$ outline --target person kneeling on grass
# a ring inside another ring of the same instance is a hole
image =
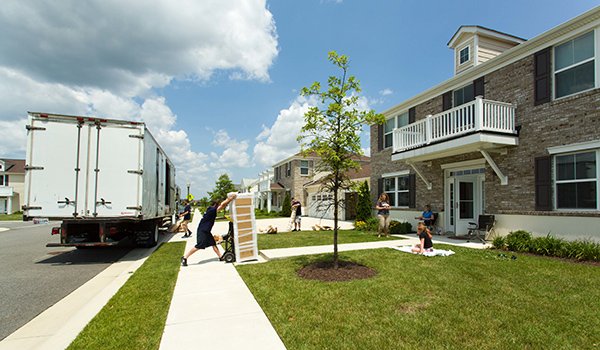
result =
[[[221,204],[217,206],[218,202],[214,202],[207,209],[199,224],[197,231],[197,244],[186,253],[181,259],[181,266],[187,266],[187,258],[199,250],[211,246],[219,258],[220,261],[222,257],[211,231],[216,219],[217,212],[223,209],[232,201],[237,197],[237,194],[231,193]]]
[[[417,226],[417,234],[420,240],[420,243],[416,245],[412,248],[412,252],[421,254],[425,252],[429,252],[433,251],[432,236],[429,230],[423,222],[419,222]]]

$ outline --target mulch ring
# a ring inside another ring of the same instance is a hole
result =
[[[303,278],[307,279],[325,281],[347,281],[359,279],[364,279],[372,277],[376,275],[378,271],[363,265],[348,261],[339,261],[337,270],[334,267],[333,261],[321,261],[305,266],[298,271],[298,275]]]

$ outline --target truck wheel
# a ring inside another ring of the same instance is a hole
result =
[[[157,223],[153,223],[147,226],[146,230],[137,232],[136,235],[136,245],[139,247],[150,248],[156,246],[158,242],[159,238],[159,232]]]

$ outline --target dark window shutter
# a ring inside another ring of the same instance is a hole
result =
[[[382,192],[383,194],[383,178],[379,178],[378,181],[378,189],[377,198],[379,198],[379,196]]]
[[[448,91],[442,95],[442,107],[443,111],[447,110],[452,108],[452,91]]]
[[[550,101],[551,97],[551,46],[534,54],[534,105],[539,105]]]
[[[535,210],[542,211],[547,211],[552,210],[552,187],[551,164],[551,157],[549,156],[535,158]]]
[[[411,107],[408,112],[409,116],[409,123],[414,123],[416,119],[416,109],[415,107]]]
[[[410,174],[409,177],[409,208],[416,208],[416,179],[415,174]]]
[[[377,136],[378,144],[378,151],[379,151],[383,150],[384,140],[384,125],[380,124],[377,126],[378,138]]]
[[[473,81],[474,89],[474,95],[475,97],[480,96],[485,97],[484,88],[484,78],[483,76]]]

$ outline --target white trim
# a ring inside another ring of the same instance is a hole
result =
[[[385,173],[380,176],[383,178],[387,178],[401,176],[409,175],[411,171],[407,170],[403,170],[403,171],[394,172],[390,173]]]
[[[477,159],[451,163],[441,164],[441,169],[445,170],[447,169],[464,168],[468,167],[475,166],[485,165],[486,161],[484,158],[481,158]]]
[[[480,152],[484,157],[492,168],[500,180],[501,185],[507,185],[508,183],[508,177],[502,173],[502,172],[494,161],[489,154],[484,150],[480,150]]]
[[[412,162],[407,162],[407,164],[413,168],[415,172],[421,179],[426,185],[428,190],[431,190],[432,188],[432,183],[426,179],[424,175],[419,170]]]
[[[596,141],[591,141],[579,143],[569,144],[571,145],[565,145],[550,147],[547,148],[548,153],[552,155],[562,153],[576,152],[585,150],[592,149],[600,148],[600,140]]]
[[[447,44],[448,47],[452,48],[462,33],[471,33],[475,36],[482,35],[487,36],[509,42],[518,44],[519,43],[523,43],[525,40],[522,39],[509,34],[499,32],[491,30],[478,26],[461,26],[457,32],[453,36]]]

